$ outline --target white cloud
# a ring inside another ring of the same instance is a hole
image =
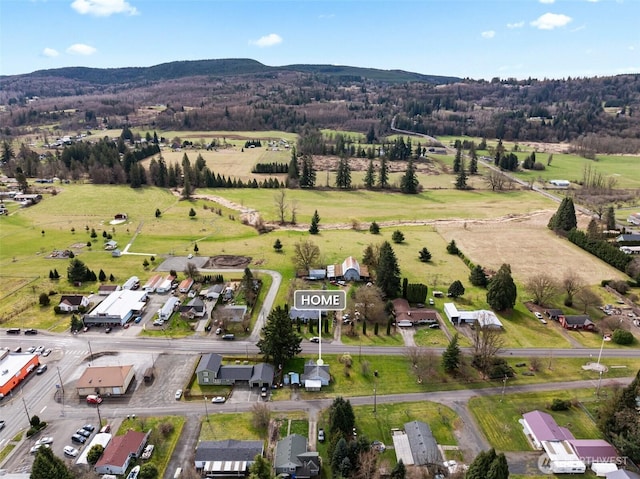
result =
[[[512,29],[520,28],[524,27],[525,23],[524,21],[519,21],[521,22],[509,23],[507,24],[507,28]]]
[[[551,4],[555,3],[555,0],[539,0],[540,3],[547,4]]]
[[[490,39],[494,37],[495,35],[495,31],[491,30],[487,31],[485,31],[481,33],[481,36],[486,39]]]
[[[120,13],[131,15],[135,15],[139,13],[137,9],[129,4],[126,0],[74,0],[70,6],[80,14],[88,14],[96,16],[109,16],[113,14]]]
[[[565,26],[572,21],[572,18],[568,16],[563,14],[545,13],[536,20],[531,22],[530,25],[542,30],[551,30],[556,28]]]
[[[93,54],[97,51],[94,47],[84,44],[77,43],[79,44],[74,44],[67,48],[66,52],[73,55],[79,55],[88,56]]]
[[[43,55],[47,57],[51,58],[59,56],[59,52],[57,50],[47,47],[43,49],[42,54]]]
[[[257,40],[248,42],[261,48],[266,47],[270,47],[282,43],[283,39],[278,34],[272,33],[262,37]]]

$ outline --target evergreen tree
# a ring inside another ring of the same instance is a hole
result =
[[[414,164],[412,159],[409,159],[405,173],[401,180],[400,188],[402,193],[409,194],[417,194],[419,182],[416,174]]]
[[[406,468],[401,458],[396,464],[392,470],[390,474],[391,479],[405,479],[406,477]]]
[[[496,458],[496,454],[494,449],[490,449],[489,451],[481,451],[476,457],[470,465],[465,477],[465,479],[487,479],[489,469],[492,463]]]
[[[196,214],[197,214],[195,210],[192,207],[189,212],[189,217],[191,218],[195,218]]]
[[[460,168],[459,172],[456,178],[456,182],[455,185],[456,189],[462,190],[466,190],[468,188],[467,181],[467,174],[466,174],[464,161],[463,161]]]
[[[377,275],[376,281],[378,286],[387,298],[391,299],[396,298],[400,287],[400,271],[395,254],[389,242],[386,241],[381,244],[377,271],[376,269]]]
[[[442,358],[442,365],[445,372],[449,374],[454,374],[458,372],[460,366],[461,358],[461,352],[460,348],[458,344],[458,334],[455,334],[449,343],[446,349],[443,353]]]
[[[284,366],[287,360],[291,359],[302,351],[300,345],[302,338],[294,331],[292,322],[289,316],[288,307],[279,306],[272,310],[268,317],[265,325],[262,330],[262,337],[256,345],[258,347],[266,362],[270,362],[277,367]]]
[[[334,449],[333,453],[331,457],[331,468],[334,474],[337,475],[340,473],[341,466],[344,460],[348,458],[348,448],[347,443],[344,437],[340,437]]]
[[[376,235],[380,233],[380,228],[376,221],[374,221],[370,224],[369,228],[369,232],[372,234],[376,234]]]
[[[351,172],[349,164],[347,159],[343,157],[340,159],[337,172],[336,179],[336,185],[338,188],[347,189],[351,188]]]
[[[478,172],[478,159],[477,154],[475,148],[471,148],[473,149],[470,149],[470,156],[469,173],[472,175],[476,175]]]
[[[261,454],[257,454],[254,458],[253,462],[249,469],[249,479],[272,479],[271,466],[267,459],[262,456]]]
[[[382,188],[387,188],[388,186],[389,174],[389,170],[386,158],[382,157],[380,164],[380,167],[378,177],[378,185]]]
[[[456,298],[461,296],[465,294],[465,289],[463,285],[460,280],[455,280],[450,286],[448,290],[448,295],[451,297]]]
[[[314,166],[312,157],[308,155],[304,155],[302,162],[302,173],[300,179],[300,187],[311,188],[315,187],[316,179],[316,172]]]
[[[423,247],[419,252],[419,258],[421,262],[428,262],[432,259],[432,255],[426,247]]]
[[[511,270],[509,264],[503,264],[489,283],[487,291],[487,302],[495,311],[503,311],[508,309],[512,309],[515,305],[517,296],[517,289],[514,281],[511,275]]]
[[[599,224],[596,218],[591,218],[587,228],[587,237],[591,240],[597,240],[601,239],[602,234],[601,233]]]
[[[451,240],[451,242],[447,245],[446,249],[449,254],[456,255],[459,253],[459,250],[455,242],[455,240]]]
[[[68,280],[72,283],[81,282],[86,279],[88,270],[86,266],[80,259],[75,258],[71,260],[67,270],[67,276]]]
[[[364,179],[365,188],[370,189],[374,188],[375,182],[375,171],[374,167],[373,160],[370,160],[369,163]]]
[[[240,288],[244,295],[247,305],[251,308],[255,303],[257,296],[257,290],[255,287],[255,281],[252,272],[249,267],[245,267],[243,277],[241,281]]]
[[[486,479],[509,479],[509,470],[507,461],[505,456],[503,453],[499,453],[492,462],[487,472]]]
[[[472,270],[469,277],[469,280],[472,285],[482,287],[486,287],[488,283],[488,279],[483,269],[480,265],[476,265]]]
[[[355,415],[350,401],[339,396],[335,398],[329,409],[329,429],[331,436],[339,434],[348,439],[352,434],[355,423]]]
[[[50,448],[41,447],[37,452],[31,471],[30,479],[72,479],[75,477],[68,469],[62,459],[53,454],[52,449]]]
[[[612,230],[616,230],[617,229],[616,224],[615,214],[613,206],[609,206],[606,211],[605,219],[606,223],[606,229],[610,231]]]
[[[403,233],[399,230],[395,230],[392,235],[392,241],[397,244],[399,244],[403,242],[405,238]]]
[[[289,164],[288,173],[288,179],[298,180],[300,178],[300,174],[298,165],[298,161],[295,146],[291,151],[291,159]]]
[[[157,208],[155,212],[155,217],[158,218],[161,216],[161,212],[159,208]]]
[[[315,235],[319,233],[319,229],[318,225],[320,220],[317,210],[315,210],[314,214],[311,220],[311,224],[309,229],[309,233],[313,235]]]
[[[106,279],[106,274],[101,268],[99,272],[98,279],[102,282],[104,282]]]
[[[374,126],[375,125],[371,124],[366,136],[366,141],[368,144],[372,144],[375,142],[376,138],[374,127]]]
[[[562,201],[556,212],[549,221],[548,226],[551,229],[557,232],[568,232],[577,226],[577,221],[574,204],[572,199],[566,196]]]
[[[460,144],[456,149],[456,153],[453,164],[453,172],[455,173],[459,173],[461,169],[462,163],[462,148]]]
[[[280,240],[281,239],[276,239],[273,246],[274,250],[279,253],[282,251],[283,246]]]

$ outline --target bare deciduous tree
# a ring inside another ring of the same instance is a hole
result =
[[[270,419],[270,408],[264,403],[259,402],[254,404],[252,408],[252,424],[254,429],[265,435],[265,438],[268,430]]]
[[[301,240],[294,245],[294,256],[293,260],[297,269],[307,271],[318,263],[320,256],[320,249],[316,244],[308,240]]]
[[[286,192],[284,189],[280,189],[274,196],[274,201],[280,224],[285,224],[285,217],[288,207],[286,200]]]
[[[538,305],[545,305],[556,295],[559,289],[559,286],[556,280],[549,274],[542,272],[531,277],[526,281],[525,288],[533,297],[533,302]]]
[[[386,314],[384,310],[385,304],[382,291],[376,286],[368,286],[360,286],[356,291],[353,299],[354,305],[354,310],[357,310],[361,319],[376,323],[382,324],[386,323]]]
[[[199,271],[196,265],[192,262],[188,262],[185,268],[184,272],[187,277],[196,280],[200,275]]]
[[[496,170],[490,169],[484,179],[485,181],[492,190],[493,191],[503,191],[507,184],[508,176],[501,172]]]
[[[472,332],[473,353],[478,362],[483,370],[489,365],[492,359],[501,351],[503,344],[503,340],[502,333],[499,329],[486,326],[482,327],[477,320],[475,326]]]
[[[589,307],[598,306],[602,304],[602,298],[588,287],[583,287],[576,293],[575,297],[578,303],[582,305],[583,309],[583,313],[587,314],[586,313]]]
[[[566,303],[569,307],[572,304],[574,295],[581,289],[584,287],[584,281],[575,271],[569,270],[564,276],[561,281],[562,288],[567,295],[566,299]]]

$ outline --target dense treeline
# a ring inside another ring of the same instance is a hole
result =
[[[181,77],[171,81],[158,80],[152,86],[148,79],[126,84],[104,84],[113,72],[108,72],[98,88],[93,84],[74,81],[72,71],[60,77],[36,75],[7,79],[0,94],[0,100],[6,107],[1,115],[4,135],[18,135],[26,127],[56,122],[65,132],[97,127],[118,128],[124,125],[171,130],[276,130],[301,132],[308,123],[320,128],[355,131],[380,137],[389,136],[392,118],[397,128],[432,135],[464,135],[518,141],[574,142],[577,148],[613,153],[632,153],[640,150],[640,75],[554,80],[462,80],[452,83],[449,77],[436,86],[428,81],[439,79],[398,76],[395,82],[384,81],[372,72],[326,74],[303,66],[293,70],[276,69],[267,74],[248,68],[244,74],[230,74],[241,70],[234,62],[225,76]],[[353,151],[350,145],[342,147],[337,139],[324,149],[319,144],[317,150],[304,153],[369,156],[367,151]],[[185,75],[188,63],[179,65]],[[154,108],[142,107],[138,105],[162,105]]]
[[[574,229],[568,232],[567,238],[573,243],[609,264],[622,272],[626,272],[627,265],[631,262],[632,258],[631,256],[622,252],[619,248],[604,240],[590,239],[587,234],[577,229]]]
[[[280,174],[282,173],[287,174],[289,169],[289,165],[284,163],[279,163],[273,162],[271,163],[257,163],[252,169],[252,173],[257,173],[262,174],[266,173],[273,174]]]

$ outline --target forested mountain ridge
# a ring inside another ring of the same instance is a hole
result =
[[[306,125],[368,133],[373,127],[376,137],[388,136],[393,117],[398,128],[433,135],[464,135],[518,141],[571,142],[580,148],[605,153],[636,153],[640,151],[640,74],[554,80],[520,80],[495,78],[489,81],[332,65],[292,65],[285,67],[268,67],[254,60],[229,59],[175,62],[144,68],[99,69],[66,68],[0,78],[1,135],[12,136],[36,127],[55,124],[58,129],[71,132],[97,128],[119,128],[124,125],[161,130],[276,130],[299,132]]]

